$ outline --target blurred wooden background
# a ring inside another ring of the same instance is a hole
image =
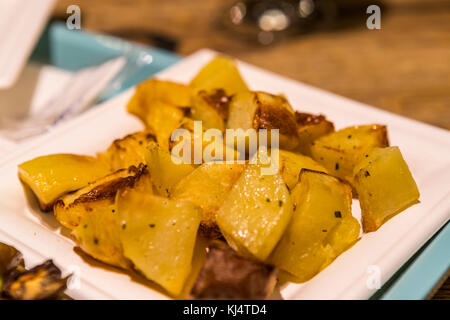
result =
[[[215,49],[261,67],[326,90],[399,114],[450,130],[450,0],[385,0],[386,10],[382,9],[381,30],[367,30],[364,13],[359,24],[339,30],[315,33],[294,37],[272,45],[266,46],[242,40],[218,23],[236,0],[60,0],[55,11],[55,17],[67,17],[66,7],[73,4],[79,5],[82,13],[82,25],[84,29],[120,35],[130,39],[152,44],[149,33],[174,40],[176,52],[186,55],[205,47]],[[436,293],[435,298],[450,298],[450,280]]]

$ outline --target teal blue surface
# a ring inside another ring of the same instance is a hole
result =
[[[52,23],[47,28],[35,49],[31,59],[52,65],[65,70],[76,71],[85,67],[94,66],[113,58],[123,56],[127,57],[127,63],[123,70],[116,78],[113,83],[102,95],[99,100],[106,100],[179,61],[180,57],[173,53],[164,50],[137,45],[118,38],[79,31],[68,30],[63,23]],[[450,266],[450,224],[448,224],[415,254],[371,299],[424,299],[448,270]],[[151,62],[147,58],[151,56]]]
[[[127,64],[112,83],[111,87],[106,90],[102,95],[100,100],[104,100],[109,98],[144,80],[180,60],[179,56],[171,52],[160,49],[143,46],[125,41],[119,38],[74,30],[70,30],[62,23],[52,23],[47,27],[33,53],[31,59],[52,65],[59,68],[70,71],[76,71],[86,67],[94,66],[116,57],[123,56],[127,57]]]

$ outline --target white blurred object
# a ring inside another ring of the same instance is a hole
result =
[[[126,62],[125,57],[118,57],[99,66],[87,68],[73,74],[50,66],[40,66],[32,64],[27,66],[16,87],[5,90],[0,90],[0,101],[6,102],[1,104],[0,131],[0,136],[12,143],[21,141],[44,132],[48,130],[58,123],[79,114],[91,105],[108,84],[122,69]]]
[[[27,61],[29,56],[37,41],[48,19],[56,0],[0,0],[0,41],[1,45],[0,56],[0,88],[8,88],[14,85]]]

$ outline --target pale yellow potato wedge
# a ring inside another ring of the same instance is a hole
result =
[[[160,195],[168,197],[170,194],[173,187],[183,178],[192,172],[194,168],[191,164],[185,163],[176,164],[172,159],[171,153],[154,142],[150,142],[147,147],[146,158],[146,162],[154,185]]]
[[[202,68],[196,76],[190,82],[189,86],[193,92],[197,92],[203,90],[223,89],[229,96],[239,92],[248,91],[248,88],[241,76],[234,60],[223,56],[217,56]]]
[[[364,232],[370,232],[375,231],[389,219],[414,204],[419,202],[420,193],[412,175],[398,147],[389,147],[387,148],[375,148],[367,152],[360,162],[356,166],[354,170],[354,184],[359,197],[362,214],[362,223]]]
[[[190,202],[173,200],[145,193],[132,189],[128,189],[123,192],[119,193],[117,199],[117,207],[121,224],[120,237],[125,257],[132,261],[134,267],[149,279],[157,283],[173,296],[177,296],[181,293],[190,272],[194,249],[201,216],[201,209]]]
[[[18,166],[18,174],[21,181],[30,188],[37,198],[41,210],[46,211],[51,211],[55,200],[66,193],[77,190],[98,179],[110,173],[109,167],[103,162],[92,157],[72,154],[54,154],[38,157],[23,163]]]
[[[267,175],[261,175],[261,165],[247,165],[243,172],[231,190],[228,194],[222,206],[217,213],[217,223],[223,235],[231,247],[240,253],[247,256],[251,256],[259,260],[265,260],[269,255],[281,237],[291,217],[293,209],[293,204],[288,190],[285,183],[279,174]]]
[[[329,264],[340,254],[356,242],[359,236],[360,228],[358,221],[352,216],[351,209],[352,193],[350,187],[336,178],[324,173],[303,169],[300,175],[300,181],[291,193],[296,208],[290,223],[279,243],[270,257],[269,262],[294,276],[296,281],[301,282],[309,280]]]
[[[184,178],[176,185],[171,193],[172,199],[177,199],[188,200],[202,208],[202,212],[201,225],[200,229],[205,236],[209,238],[216,238],[220,233],[217,226],[216,219],[216,214],[218,210],[223,204],[225,197],[241,174],[244,168],[244,164],[231,164],[205,163],[197,168],[191,173]]]
[[[354,167],[367,152],[369,150],[375,147],[385,147],[389,145],[386,126],[374,124],[368,125],[349,127],[327,135],[315,140],[311,150],[314,159],[328,169],[330,174],[346,180],[352,183]]]

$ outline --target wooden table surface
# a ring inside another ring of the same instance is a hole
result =
[[[363,11],[361,21],[350,28],[315,33],[290,38],[269,46],[265,46],[241,39],[218,23],[226,13],[233,0],[60,0],[55,11],[55,17],[66,17],[66,7],[75,3],[81,7],[83,29],[122,35],[133,40],[149,41],[147,37],[142,37],[142,32],[148,32],[173,39],[176,43],[176,51],[184,56],[201,48],[208,47],[228,54],[247,62],[331,92],[440,127],[450,130],[450,0],[386,0],[381,15],[381,30],[368,30],[365,25],[365,15]],[[433,298],[450,299],[450,281],[448,279]]]

